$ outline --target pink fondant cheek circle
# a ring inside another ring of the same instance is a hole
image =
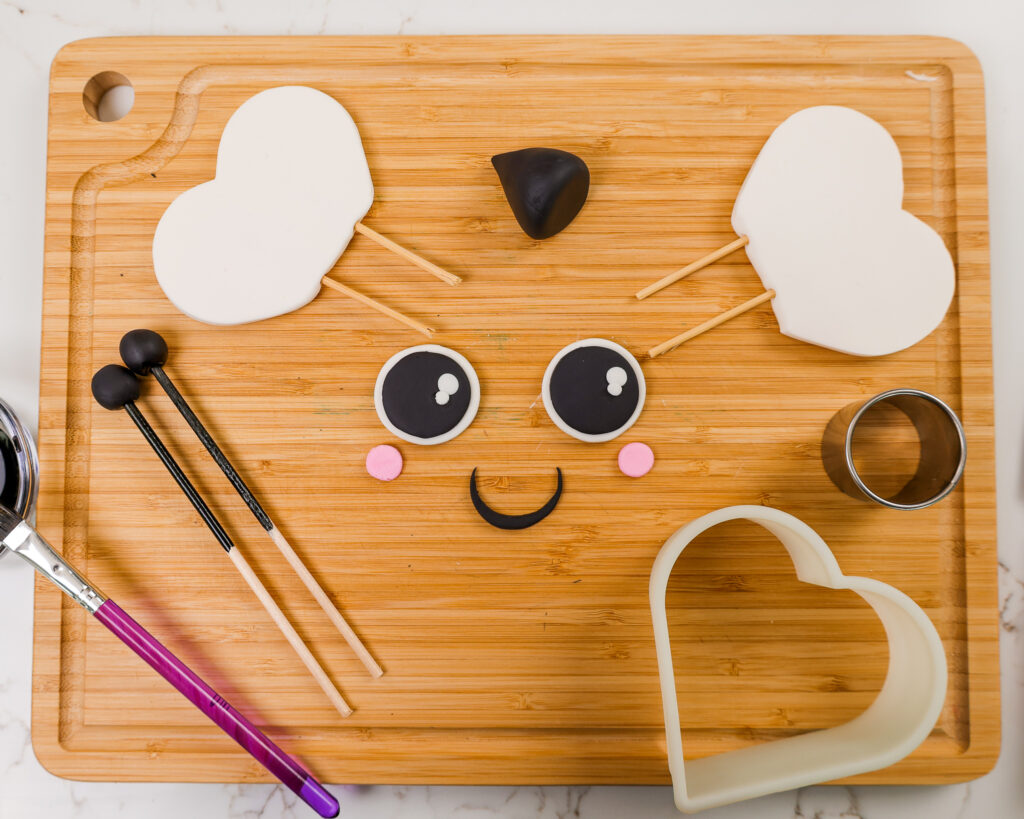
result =
[[[645,475],[652,469],[654,462],[654,455],[652,450],[647,444],[640,442],[632,442],[622,447],[618,455],[618,464],[621,471],[629,477],[641,477]]]
[[[382,481],[392,481],[401,474],[403,466],[403,457],[398,449],[390,445],[379,445],[369,451],[366,458],[366,469],[371,476]]]

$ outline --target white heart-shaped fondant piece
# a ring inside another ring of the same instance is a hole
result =
[[[901,155],[895,141],[884,127],[859,111],[839,106],[819,106],[798,111],[778,126],[767,141],[743,183],[732,212],[733,230],[748,237],[747,254],[766,289],[777,291],[771,305],[784,335],[860,357],[886,355],[913,345],[931,333],[943,319],[956,287],[953,261],[941,237],[933,229],[902,208],[903,182]]]
[[[352,238],[355,224],[361,220],[373,202],[373,186],[357,127],[345,108],[330,96],[310,87],[284,86],[263,91],[244,102],[229,118],[220,140],[215,178],[181,193],[162,215],[153,239],[153,261],[157,279],[169,299],[183,312],[206,323],[228,325],[255,321],[293,311],[311,301],[319,292],[321,278],[331,269]]]
[[[768,794],[859,774],[891,765],[913,751],[928,735],[938,719],[946,695],[947,669],[943,647],[936,629],[922,609],[906,594],[875,579],[844,575],[830,548],[815,531],[794,516],[768,507],[751,505],[720,508],[687,524],[669,538],[656,557],[651,574],[649,592],[663,704],[669,766],[677,808],[688,813]],[[722,522],[746,519],[767,528],[786,547],[800,581],[827,588],[853,590],[873,608],[886,631],[889,659],[886,678],[874,702],[860,715],[842,725],[685,761],[666,607],[666,592],[672,570],[684,550],[697,536]]]

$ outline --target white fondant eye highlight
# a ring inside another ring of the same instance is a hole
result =
[[[451,395],[457,392],[459,388],[459,383],[457,377],[451,373],[445,373],[438,378],[438,390]]]
[[[618,396],[622,394],[623,388],[627,381],[627,373],[621,366],[616,366],[609,369],[606,374],[607,386],[608,393],[613,396]]]
[[[458,377],[451,373],[445,373],[440,376],[437,381],[438,390],[435,394],[435,402],[439,405],[443,406],[447,404],[452,396],[458,391],[459,387]]]

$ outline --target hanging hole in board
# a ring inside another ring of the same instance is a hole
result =
[[[114,71],[104,71],[95,75],[87,82],[83,91],[83,104],[87,113],[94,119],[103,122],[111,122],[119,120],[130,112],[134,103],[134,88],[126,76]]]

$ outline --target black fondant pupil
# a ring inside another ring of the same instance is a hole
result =
[[[629,361],[616,351],[602,346],[587,346],[574,349],[562,357],[554,368],[549,383],[549,391],[555,413],[570,427],[584,434],[601,435],[618,430],[630,420],[639,403],[639,386],[636,374]],[[608,371],[614,367],[620,367],[627,373],[627,379],[619,395],[615,396],[609,393]]]
[[[471,399],[471,390],[468,377],[460,365],[448,356],[430,351],[417,351],[402,358],[390,369],[383,382],[381,395],[383,410],[389,421],[398,429],[407,434],[418,438],[429,439],[445,434],[457,426],[467,412]],[[436,399],[439,377],[451,373],[458,381],[458,388],[453,394],[449,394],[447,403],[439,404]]]

